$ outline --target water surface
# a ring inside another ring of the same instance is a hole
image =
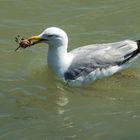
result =
[[[83,45],[95,43],[102,43],[119,41],[125,39],[140,39],[140,24],[139,9],[140,1],[136,0],[99,0],[85,0],[87,1],[77,0],[73,1],[69,0],[61,0],[57,1],[53,0],[1,0],[0,3],[0,83],[0,140],[74,140],[136,140],[140,139],[140,82],[140,59],[128,69],[109,78],[105,78],[87,86],[75,88],[71,88],[62,83],[54,77],[47,67],[47,46],[40,44],[28,49],[14,52],[14,49],[18,46],[14,41],[14,37],[19,34],[22,36],[27,37],[38,34],[46,28],[46,27],[55,26],[62,28],[68,33],[69,39],[69,50],[70,50]]]

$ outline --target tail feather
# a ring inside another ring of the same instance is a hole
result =
[[[130,60],[136,57],[140,52],[140,40],[136,40],[136,41],[138,48],[134,51],[124,56],[125,60],[124,61],[123,60],[121,64],[123,64],[129,62],[129,60]]]
[[[138,47],[139,51],[140,49],[140,40],[136,40]]]

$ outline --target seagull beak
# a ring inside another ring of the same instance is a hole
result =
[[[28,42],[29,40],[31,45],[32,45],[40,43],[44,41],[44,39],[43,39],[38,36],[30,36],[32,37],[28,38]]]

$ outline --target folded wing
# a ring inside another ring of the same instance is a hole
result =
[[[89,45],[87,46],[81,47],[70,52],[74,55],[74,58],[71,65],[69,67],[65,74],[65,78],[66,80],[68,79],[73,80],[81,76],[85,76],[94,71],[97,69],[106,69],[110,67],[117,66],[115,65],[121,66],[125,64],[125,63],[129,63],[135,56],[134,57],[134,52],[138,49],[137,42],[129,40],[127,40],[123,41],[114,43],[102,44]]]

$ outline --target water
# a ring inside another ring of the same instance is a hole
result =
[[[119,41],[125,39],[140,39],[140,26],[139,9],[140,1],[136,0],[116,0],[85,0],[87,1],[77,0],[73,1],[69,0],[61,0],[57,1],[53,0],[0,0],[0,83],[0,140],[84,140],[136,140],[140,139],[140,91],[140,59],[128,69],[111,77],[96,82],[87,86],[75,88],[71,88],[62,83],[54,77],[47,67],[46,61],[47,53],[47,47],[42,44],[37,45],[31,48],[14,52],[17,45],[14,41],[14,37],[19,34],[22,36],[27,37],[38,34],[47,27],[53,26],[57,26],[64,29],[68,33],[69,39],[69,51],[79,46],[88,44]]]

